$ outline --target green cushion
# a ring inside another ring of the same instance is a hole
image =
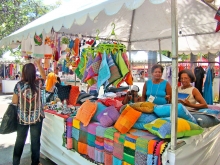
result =
[[[153,134],[158,136],[163,139],[166,138],[170,138],[171,136],[171,123],[170,118],[158,118],[152,122],[144,125],[144,126],[147,130]],[[178,138],[183,137],[187,137],[200,134],[203,132],[203,128],[202,128],[198,125],[184,119],[180,118],[178,118],[177,125],[177,136]]]

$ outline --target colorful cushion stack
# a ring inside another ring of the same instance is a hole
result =
[[[150,123],[143,126],[147,129],[147,130],[153,134],[157,135],[158,136],[163,139],[166,138],[170,138],[171,136],[171,122],[169,118],[159,118]],[[178,118],[177,123],[177,137],[184,137],[196,135],[200,134],[203,132],[203,128],[202,128],[196,124],[193,123],[188,121],[181,118]]]
[[[141,115],[141,112],[139,112],[135,110],[128,105],[127,105],[123,112],[121,114],[114,126],[117,130],[123,134],[128,132],[138,119]]]

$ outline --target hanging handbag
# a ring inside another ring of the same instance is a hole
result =
[[[0,134],[7,134],[17,131],[17,106],[13,104],[9,104],[9,105],[3,117],[0,127]]]

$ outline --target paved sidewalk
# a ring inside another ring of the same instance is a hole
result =
[[[12,165],[12,160],[14,145],[16,138],[16,132],[14,133],[4,135],[0,134],[0,165]],[[20,165],[30,165],[31,163],[31,158],[30,143],[30,139],[29,135],[28,135],[25,146],[23,152]],[[0,92],[0,124],[2,119],[2,118],[8,106],[8,103],[10,103],[12,98],[12,95],[8,94],[1,94]],[[55,165],[55,163],[48,159],[43,155],[41,155],[41,157],[40,162],[44,165]]]

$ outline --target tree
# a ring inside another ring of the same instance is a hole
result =
[[[43,0],[0,0],[1,5],[0,6],[0,40],[5,37],[9,35],[20,28],[38,18],[50,11],[58,7],[61,3],[60,1],[56,1],[55,5],[53,5],[45,6],[42,1]],[[8,50],[8,48],[3,48],[5,49],[0,50],[0,55],[1,57],[2,53]]]

